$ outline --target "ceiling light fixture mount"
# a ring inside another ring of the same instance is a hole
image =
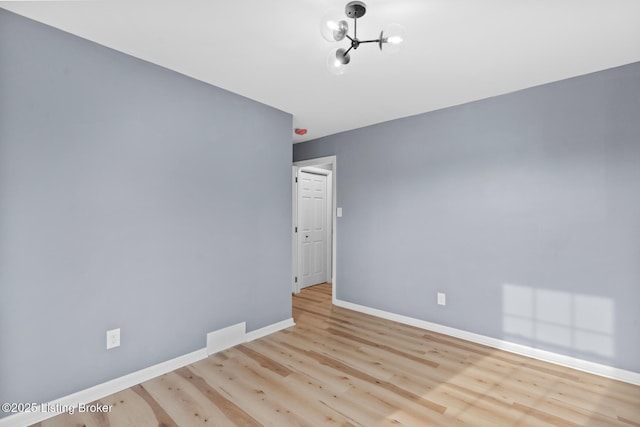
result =
[[[348,35],[349,25],[347,21],[339,16],[334,12],[327,13],[321,23],[321,33],[325,39],[331,42],[339,42],[346,38],[350,41],[350,46],[346,49],[342,48],[338,48],[331,51],[327,60],[327,64],[331,72],[335,74],[343,74],[346,66],[351,60],[350,52],[357,49],[361,44],[372,43],[377,43],[380,50],[392,53],[398,50],[399,45],[404,41],[405,36],[405,32],[403,27],[397,24],[392,24],[381,31],[377,39],[360,40],[357,35],[357,21],[366,14],[366,6],[364,2],[360,1],[350,1],[345,7],[344,12],[347,18],[353,19],[353,36]]]
[[[360,18],[365,15],[366,11],[366,6],[364,2],[358,1],[352,1],[347,4],[345,8],[345,12],[348,17],[353,19]]]

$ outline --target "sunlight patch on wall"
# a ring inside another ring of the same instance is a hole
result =
[[[544,347],[548,349],[559,348],[570,349],[570,355],[589,354],[609,359],[614,356],[614,303],[612,299],[597,296],[578,294],[511,284],[504,284],[502,293],[503,297],[503,332],[508,340],[537,348]]]

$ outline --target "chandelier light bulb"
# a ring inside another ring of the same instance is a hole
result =
[[[341,48],[337,48],[330,51],[327,57],[327,67],[332,74],[337,75],[343,75],[346,71],[346,66],[350,61],[350,55],[348,54],[345,55],[346,50]]]
[[[343,40],[348,32],[349,26],[345,16],[336,9],[328,12],[322,19],[320,25],[320,32],[324,39],[330,42],[335,42]]]
[[[350,56],[346,51],[345,49],[339,48],[341,49],[337,49],[335,56],[336,56],[336,61],[344,65],[348,64],[350,61]]]
[[[383,30],[381,36],[382,43],[380,45],[381,50],[387,54],[394,54],[401,50],[403,43],[406,38],[406,32],[405,28],[401,24],[393,23],[386,26]]]

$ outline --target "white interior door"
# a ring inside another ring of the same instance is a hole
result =
[[[327,281],[327,176],[300,171],[298,175],[298,243],[299,270],[298,275],[301,288],[313,285]]]

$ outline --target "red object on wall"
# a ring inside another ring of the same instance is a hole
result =
[[[293,131],[298,135],[305,135],[307,133],[307,129],[301,128],[297,128]]]

